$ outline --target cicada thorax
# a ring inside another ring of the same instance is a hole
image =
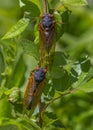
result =
[[[54,53],[55,45],[55,22],[52,14],[45,13],[41,18],[41,20],[39,24],[39,31],[40,45],[40,52],[41,64],[43,64],[43,62],[46,56],[48,56],[52,54],[53,51]]]
[[[41,97],[41,93],[42,94],[45,83],[45,81],[46,69],[40,68],[39,68],[35,70],[31,75],[28,82],[24,95],[24,107],[29,110],[31,109],[33,112],[38,103]]]

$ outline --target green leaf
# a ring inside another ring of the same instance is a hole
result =
[[[50,128],[54,128],[52,129],[55,130],[53,129],[58,130],[64,128],[64,126],[62,122],[58,119],[57,118],[56,114],[52,112],[46,112],[44,115],[44,127],[49,130],[53,130]]]
[[[58,79],[62,77],[63,75],[64,77],[65,70],[64,72],[63,68],[59,67],[53,67],[51,73],[51,77],[54,79]]]
[[[89,72],[88,73],[84,73],[82,72],[78,79],[78,81],[74,84],[72,85],[76,88],[78,88],[78,90],[81,90],[85,92],[93,92],[92,83],[93,85],[93,68],[90,68]]]
[[[66,77],[66,75],[63,77],[58,79],[54,79],[53,82],[53,88],[56,88],[56,90],[62,92],[67,89],[69,88],[67,87],[70,87],[69,83],[70,85],[70,80],[68,74]]]
[[[28,54],[32,56],[37,59],[39,59],[39,49],[38,45],[37,45],[31,41],[25,39],[21,41],[20,42],[20,43],[22,46],[25,53],[26,54]]]
[[[36,5],[39,9],[42,14],[43,7],[42,9],[43,6],[42,5],[42,0],[22,0],[22,2],[26,4],[30,2]],[[34,11],[36,11],[35,9]]]
[[[57,119],[56,115],[52,112],[46,112],[44,115],[44,122],[45,126],[49,127],[52,123],[56,121]]]
[[[25,30],[28,25],[28,23],[29,23],[27,19],[26,19],[23,18],[19,20],[16,25],[15,25],[11,28],[9,32],[8,31],[2,39],[3,40],[4,39],[8,39],[13,38],[19,35]]]
[[[1,99],[0,102],[0,118],[4,117],[8,117],[9,118],[10,117],[11,119],[12,115],[11,113],[12,111],[12,106],[7,99],[7,97],[5,97]]]
[[[48,6],[52,9],[55,9],[60,6],[60,0],[54,1],[56,0],[50,0],[48,4],[50,5]]]
[[[26,4],[22,7],[22,11],[30,12],[30,16],[36,17],[40,16],[40,11],[37,5],[30,1],[26,0],[22,0],[23,4],[24,3]]]
[[[66,64],[66,56],[64,55],[65,54],[59,51],[56,51],[54,55],[54,59],[53,66],[56,67],[61,67]]]
[[[87,93],[92,92],[93,92],[93,79],[90,80],[90,81],[86,83],[82,86],[78,89],[81,90]]]
[[[4,36],[4,35],[10,28],[11,27],[15,24],[16,24],[16,22],[20,16],[20,11],[19,0],[12,0],[14,1],[10,0],[0,0],[0,38]]]
[[[63,35],[66,30],[67,32],[67,30],[69,26],[68,22],[69,18],[69,11],[65,9],[64,10],[60,10],[59,14],[57,11],[56,13],[55,11],[54,16],[56,23],[56,38],[57,40]]]
[[[26,130],[41,130],[39,126],[34,122],[36,121],[30,120],[30,119],[26,117],[22,117],[21,122],[23,128],[26,128]]]
[[[58,40],[62,35],[64,31],[62,27],[62,19],[60,14],[56,12],[55,14],[54,12],[54,16],[56,23],[56,39]]]
[[[17,63],[16,64],[11,77],[8,82],[7,85],[9,88],[16,87],[22,86],[20,85],[23,84],[24,78],[24,74],[26,70],[26,65],[24,63],[24,59],[23,61],[22,55],[21,55]]]
[[[0,100],[2,98],[4,94],[7,90],[5,87],[0,87]]]
[[[0,126],[0,130],[19,130],[17,126],[15,125],[10,124],[8,125],[2,126],[4,125]]]
[[[60,129],[64,128],[64,126],[60,120],[57,120],[51,125],[55,126],[56,130],[57,128]]]
[[[87,5],[87,1],[85,0],[62,0],[62,1],[64,5],[77,6],[82,6]]]
[[[29,0],[32,2],[37,5],[40,10],[41,14],[42,12],[42,0]]]
[[[80,61],[81,68],[83,72],[88,72],[90,68],[91,65],[90,60],[90,59],[84,57],[84,59],[83,57]]]
[[[3,51],[2,53],[3,49],[1,47],[0,49],[0,83],[1,85],[2,78],[1,73],[3,72],[5,68],[4,60]]]

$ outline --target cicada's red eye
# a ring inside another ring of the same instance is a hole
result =
[[[42,15],[41,18],[44,18],[44,15]]]
[[[44,73],[47,73],[47,69],[44,69]]]
[[[35,67],[37,68],[34,70],[38,71],[39,69],[39,67]]]
[[[50,14],[50,17],[53,18],[55,16],[52,14]]]

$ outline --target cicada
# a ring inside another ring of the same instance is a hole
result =
[[[42,94],[45,83],[46,77],[45,79],[46,72],[47,70],[43,68],[37,68],[36,70],[32,72],[30,77],[28,81],[28,83],[26,87],[26,89],[24,95],[24,107],[29,110],[33,110],[31,111],[33,112],[39,102],[41,98],[41,94]]]
[[[41,19],[39,25],[39,32],[40,46],[40,57],[41,65],[43,65],[43,63],[47,55],[48,58],[47,59],[49,63],[49,56],[50,58],[53,53],[55,49],[55,21],[53,17],[53,14],[51,14],[47,12],[46,1],[44,0],[43,2],[44,6],[43,4],[44,8],[44,11],[42,17],[41,15]]]

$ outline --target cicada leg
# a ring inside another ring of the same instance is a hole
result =
[[[39,110],[39,122],[42,128],[43,117],[42,119],[42,105],[41,98],[38,104]]]

